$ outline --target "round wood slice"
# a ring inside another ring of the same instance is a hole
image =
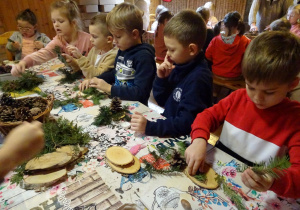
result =
[[[204,170],[206,174],[207,180],[205,182],[201,182],[199,181],[188,173],[187,168],[184,171],[184,172],[189,179],[191,179],[191,181],[197,185],[207,189],[215,189],[219,186],[216,180],[214,179],[217,177],[217,173],[213,170],[211,166],[207,164],[205,164],[205,170]]]
[[[24,189],[28,189],[26,190],[33,189],[38,189],[44,187],[48,187],[52,185],[65,178],[66,178],[67,174],[67,173],[66,169],[61,169],[61,170],[50,173],[37,175],[33,175],[29,176],[24,179]]]
[[[32,170],[49,169],[61,167],[67,164],[71,161],[72,161],[72,156],[68,155],[67,153],[61,152],[51,152],[53,153],[49,153],[37,158],[32,159],[26,164],[25,169],[26,170]]]
[[[120,173],[127,174],[132,174],[138,172],[138,169],[139,171],[141,164],[140,166],[140,162],[137,157],[133,156],[133,158],[134,160],[129,164],[121,166],[117,165],[116,165],[112,163],[108,160],[107,161],[107,162],[112,169]]]
[[[105,155],[108,160],[112,163],[116,165],[117,165],[121,166],[126,165],[132,162],[133,160],[133,155],[126,149],[122,147],[118,146],[114,146],[107,149]]]

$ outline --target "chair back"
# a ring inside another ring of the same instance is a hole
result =
[[[0,35],[0,45],[4,45],[5,46],[7,44],[8,40],[14,32],[15,31],[10,31],[6,32]],[[12,60],[10,61],[14,60],[14,57],[12,53],[6,49],[6,46],[5,49],[7,60]]]

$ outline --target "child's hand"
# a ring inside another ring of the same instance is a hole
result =
[[[147,123],[147,119],[140,113],[139,112],[135,112],[132,116],[131,121],[131,130],[144,134],[145,132],[146,127]]]
[[[87,79],[83,81],[79,84],[79,89],[80,91],[84,91],[84,90],[89,88],[90,80],[91,79]]]
[[[259,175],[257,174],[249,168],[244,171],[241,176],[242,182],[248,187],[259,192],[264,192],[270,189],[274,181],[274,178],[271,177],[267,174],[263,175]]]
[[[5,148],[14,156],[14,160],[17,165],[31,158],[41,151],[44,146],[44,134],[42,128],[42,123],[38,122],[39,121],[35,121],[31,123],[25,122],[11,131],[6,138],[3,145],[3,148]]]
[[[40,41],[34,41],[34,45],[37,50],[38,50],[44,47],[44,44]]]
[[[82,57],[82,55],[78,48],[74,46],[70,45],[69,45],[66,47],[69,53],[75,58],[80,59],[78,58]]]
[[[21,44],[19,42],[15,41],[16,42],[12,43],[12,46],[15,48],[19,50],[21,50]]]
[[[165,78],[169,76],[172,71],[175,67],[173,64],[173,63],[168,56],[166,56],[164,62],[160,65],[159,66],[157,70],[157,76],[160,78]]]
[[[20,61],[19,63],[12,66],[11,74],[14,76],[20,76],[20,74],[21,74],[25,71],[26,63],[25,61]]]
[[[204,167],[205,160],[206,154],[206,145],[207,143],[205,139],[201,138],[196,138],[190,146],[186,149],[185,154],[186,161],[188,165],[188,173],[191,175],[195,175],[197,172],[198,169],[201,173],[203,171]]]
[[[110,94],[111,92],[111,87],[113,87],[102,79],[97,79],[99,78],[95,77],[91,79],[90,82],[89,87],[94,87],[105,92]]]
[[[259,31],[258,30],[258,29],[255,23],[252,23],[250,27],[250,31],[253,32]]]

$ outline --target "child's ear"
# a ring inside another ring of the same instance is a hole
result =
[[[138,30],[136,29],[135,28],[132,32],[132,35],[134,39],[140,39],[140,35]]]
[[[299,77],[297,77],[290,83],[289,87],[289,91],[293,90],[299,83],[300,79]]]
[[[37,24],[34,25],[34,30],[37,30]]]
[[[196,44],[192,43],[190,45],[189,43],[189,47],[188,45],[190,55],[193,56],[197,54],[199,50],[198,46]]]
[[[113,37],[111,36],[107,36],[107,43],[112,43],[113,41]]]

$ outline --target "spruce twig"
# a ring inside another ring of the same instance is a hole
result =
[[[23,93],[27,91],[31,91],[33,89],[37,87],[44,82],[44,79],[40,77],[38,77],[36,73],[31,71],[25,71],[17,80],[9,81],[5,81],[0,83],[2,91],[5,92],[14,92]]]
[[[259,175],[263,175],[267,174],[276,179],[280,178],[280,176],[282,176],[291,165],[290,161],[289,163],[289,157],[287,156],[283,156],[285,157],[280,157],[270,158],[268,164],[266,162],[256,163],[255,163],[253,167],[251,167],[252,170]],[[238,169],[239,172],[243,172],[250,167],[244,164],[239,168]]]
[[[221,186],[223,190],[225,195],[229,197],[230,199],[236,206],[239,210],[247,210],[243,203],[243,198],[238,194],[226,183],[225,178],[224,176],[218,175],[216,179],[217,183],[218,181],[219,186]]]
[[[90,97],[91,95],[91,100],[92,100],[94,105],[100,105],[100,100],[105,98],[106,96],[107,95],[99,91],[95,88],[91,87],[91,88],[86,89],[82,92],[85,94],[84,97],[85,99]]]
[[[68,66],[68,65],[65,58],[62,56],[62,52],[60,47],[58,46],[54,46],[56,47],[52,50],[57,54],[59,60],[63,63],[66,65],[64,66]]]
[[[59,71],[65,76],[59,80],[60,84],[64,84],[66,83],[70,84],[76,81],[77,80],[82,78],[82,76],[83,76],[81,71],[79,71],[72,73],[73,72],[66,68],[59,68],[58,72]]]

